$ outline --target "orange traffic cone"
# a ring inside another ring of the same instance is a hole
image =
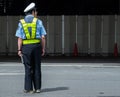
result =
[[[78,50],[77,43],[75,43],[74,46],[74,56],[78,56]]]
[[[115,43],[114,48],[114,56],[117,57],[118,55],[118,48],[117,43]]]

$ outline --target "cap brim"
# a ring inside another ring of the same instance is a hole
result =
[[[32,3],[26,7],[24,11],[25,13],[35,8],[35,3]]]

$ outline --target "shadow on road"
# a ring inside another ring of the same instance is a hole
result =
[[[69,90],[69,88],[67,87],[58,87],[54,88],[46,88],[41,90],[41,93],[46,92],[47,92],[60,91]]]

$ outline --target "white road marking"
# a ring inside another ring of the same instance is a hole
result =
[[[120,65],[118,63],[41,63],[41,66],[46,67],[47,66],[48,67],[48,66],[51,66],[51,67],[120,67]],[[0,67],[5,67],[6,65],[8,68],[9,66],[20,66],[20,67],[24,67],[24,65],[22,63],[17,63],[17,62],[0,62]],[[106,66],[105,64],[107,64]],[[113,64],[115,64],[114,66]],[[108,64],[109,64],[109,65]]]
[[[0,77],[2,75],[24,75],[24,73],[0,73]]]
[[[41,63],[42,65],[40,66],[45,67],[74,67],[89,68],[120,68],[120,65],[117,63]],[[19,67],[19,66],[24,68],[24,65],[22,63],[12,62],[0,62],[0,69],[7,67]],[[24,75],[23,71],[22,73],[15,71],[17,72],[12,72],[14,71],[10,72],[6,71],[8,72],[0,72],[0,75]],[[116,65],[113,65],[114,64]]]

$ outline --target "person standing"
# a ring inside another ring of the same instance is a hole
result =
[[[39,93],[41,89],[41,55],[44,56],[45,52],[45,41],[46,31],[44,26],[41,20],[36,17],[37,16],[37,12],[35,7],[35,3],[32,2],[32,3],[27,6],[24,11],[25,15],[26,15],[24,19],[21,19],[18,25],[15,36],[18,38],[18,55],[23,58],[23,62],[25,69],[25,75],[24,88],[24,92],[27,93],[35,93],[33,92]]]

